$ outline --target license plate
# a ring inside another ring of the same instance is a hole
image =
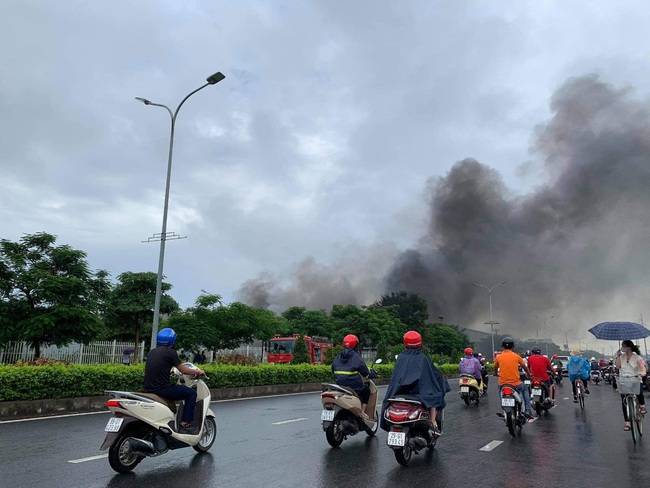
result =
[[[110,418],[105,428],[106,433],[107,432],[118,432],[123,422],[123,418],[111,417],[113,418]]]
[[[406,436],[405,433],[401,432],[392,432],[392,431],[388,433],[387,444],[387,445],[392,446],[404,446],[405,444],[405,440]]]
[[[539,388],[533,388],[532,390],[532,394],[537,396],[541,396],[542,394],[542,390]]]
[[[526,380],[523,382],[527,385],[530,385],[531,383],[531,381],[530,380]]]
[[[515,405],[515,399],[513,398],[502,398],[501,404],[503,405],[501,406],[514,407]]]
[[[461,392],[462,393],[468,393],[469,391],[469,387],[467,387],[463,386],[463,388],[462,386],[460,390]]]
[[[335,412],[334,410],[323,410],[321,416],[321,420],[324,421],[332,421],[334,420]]]

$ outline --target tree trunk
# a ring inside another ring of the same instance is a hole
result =
[[[40,350],[40,343],[35,343],[34,346],[34,360],[40,358],[41,351]]]

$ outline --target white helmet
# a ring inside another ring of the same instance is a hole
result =
[[[591,357],[590,360],[590,361],[594,361],[597,359],[595,357]]]

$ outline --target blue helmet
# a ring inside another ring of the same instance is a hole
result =
[[[157,346],[169,346],[173,345],[177,337],[176,332],[170,328],[166,328],[159,331],[157,335]]]

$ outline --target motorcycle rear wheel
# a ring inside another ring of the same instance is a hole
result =
[[[515,437],[515,434],[514,421],[512,412],[506,412],[506,423],[509,432],[512,437]]]
[[[405,441],[405,445],[400,449],[394,450],[394,454],[397,461],[400,465],[404,466],[408,465],[412,455],[412,449],[410,448],[408,435]]]
[[[217,427],[215,419],[212,417],[206,417],[203,430],[201,439],[200,439],[199,443],[192,447],[196,452],[207,452],[211,448],[215,441],[217,434]]]
[[[541,417],[542,413],[542,407],[540,402],[536,402],[535,404],[535,408],[537,416],[540,417]]]
[[[342,431],[341,421],[339,419],[335,419],[326,430],[326,437],[327,441],[331,446],[335,448],[340,446],[344,439],[344,435]]]
[[[466,395],[462,397],[463,400],[466,405],[469,405],[470,403],[470,401],[467,395]]]
[[[110,446],[108,456],[109,463],[112,469],[119,473],[128,473],[134,469],[144,458],[135,454],[129,453],[129,446],[126,441],[128,438],[133,436],[133,432],[127,432],[124,433]]]

